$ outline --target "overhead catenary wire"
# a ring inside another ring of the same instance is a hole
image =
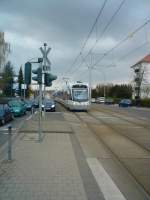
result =
[[[132,32],[129,34],[116,45],[108,51],[106,53],[105,52],[101,58],[102,59],[110,53],[115,49],[118,49],[116,48],[120,47],[120,45],[132,37],[138,32],[142,29],[149,23],[150,23],[150,19],[148,19],[148,20],[138,27]],[[145,46],[149,45],[150,43],[150,41],[146,41],[140,45],[123,56],[119,59],[119,63],[121,61],[130,55],[134,52],[137,51]],[[93,68],[99,63],[95,63],[97,64],[92,65],[92,69]],[[105,69],[106,68],[110,65],[106,66],[108,65],[104,65]]]
[[[84,61],[85,63],[86,58],[90,55],[96,46],[97,44],[103,36],[106,31],[110,25],[113,21],[114,19],[117,15],[124,4],[126,0],[122,0],[121,2],[115,11],[106,25],[103,30],[102,33],[101,33],[99,38],[97,38],[95,42],[86,55],[87,56],[82,57],[82,60],[79,66],[78,66],[75,68],[80,68],[82,65]],[[83,55],[81,54],[80,54],[81,56]]]
[[[127,58],[128,58],[128,56],[136,52],[146,46],[150,44],[150,41],[147,41],[143,43],[138,46],[130,51],[126,54],[119,58],[118,62],[119,62]]]
[[[81,48],[79,53],[74,60],[71,66],[72,67],[68,67],[70,68],[64,73],[69,73],[70,71],[74,66],[77,62],[80,57],[81,56],[84,49],[85,48],[88,41],[91,36],[92,32],[93,32],[96,25],[100,17],[101,16],[106,4],[108,0],[104,0],[103,4],[102,5],[96,18],[88,34],[86,39]]]
[[[123,2],[122,0],[120,4],[114,13],[111,17],[109,21],[104,28],[101,34],[100,33],[100,37],[96,40],[94,44],[88,52],[86,56],[84,57],[84,61],[91,52],[92,54],[92,52],[96,46],[97,44],[103,36],[106,31],[110,25],[113,21],[114,19],[117,15],[122,7],[126,0],[123,0]]]
[[[149,23],[150,23],[150,19],[147,20],[147,21],[138,27],[131,33],[129,34],[119,42],[113,47],[109,50],[105,52],[103,56],[94,63],[91,67],[92,67],[96,66],[99,62],[103,60],[104,58],[105,57],[116,49],[118,48],[125,42],[132,37],[138,32],[142,29]]]

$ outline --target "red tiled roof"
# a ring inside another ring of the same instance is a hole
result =
[[[150,54],[146,56],[142,59],[132,66],[130,67],[134,67],[139,64],[144,63],[150,63]]]

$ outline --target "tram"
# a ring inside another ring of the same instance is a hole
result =
[[[55,96],[55,100],[60,103],[64,105],[64,106],[70,110],[75,111],[85,111],[89,110],[90,106],[90,101],[89,96],[90,98],[89,92],[90,94],[89,87],[87,84],[79,83],[74,83],[76,84],[71,84],[66,86],[66,88],[61,91],[57,91],[54,96]]]

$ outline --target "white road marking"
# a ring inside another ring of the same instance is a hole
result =
[[[31,115],[27,118],[26,119],[27,121],[31,119],[32,117],[32,115]]]
[[[5,129],[0,130],[1,131],[8,131],[8,128],[3,128]],[[14,131],[18,130],[15,128],[10,129],[13,131]]]
[[[126,200],[126,199],[120,191],[119,189],[108,174],[103,167],[99,161],[95,158],[87,158],[87,161],[90,168],[100,188],[106,200]]]

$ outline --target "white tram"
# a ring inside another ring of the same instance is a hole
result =
[[[61,91],[57,91],[59,92],[55,93],[55,100],[62,104],[70,110],[75,111],[87,111],[90,107],[89,92],[89,88],[87,84],[79,83],[74,83],[76,84],[72,84],[65,87],[67,88]]]

